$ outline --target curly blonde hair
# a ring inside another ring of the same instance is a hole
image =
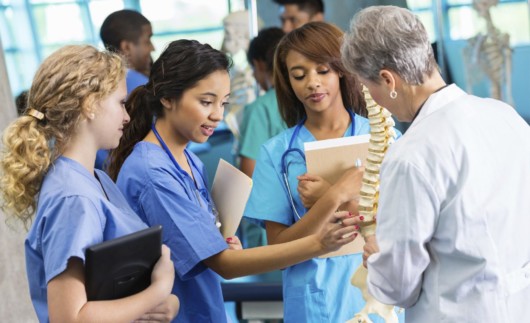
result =
[[[51,164],[61,155],[81,121],[90,113],[97,113],[97,103],[112,93],[125,76],[126,66],[122,58],[114,53],[100,51],[90,45],[74,45],[63,47],[52,54],[43,62],[36,73],[28,95],[27,112],[33,109],[44,114],[42,120],[29,115],[23,115],[10,124],[4,133],[3,140],[4,147],[0,162],[0,168],[3,172],[0,184],[2,199],[0,206],[5,212],[22,221],[27,228],[36,209],[37,197],[44,177]]]

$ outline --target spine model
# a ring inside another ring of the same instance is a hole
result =
[[[391,117],[391,113],[387,110],[376,103],[372,98],[367,88],[363,85],[363,92],[367,106],[369,123],[371,129],[370,133],[369,152],[365,167],[360,193],[359,208],[359,212],[364,218],[361,228],[361,234],[365,237],[375,234],[376,216],[378,206],[379,188],[379,178],[380,168],[385,154],[389,146],[393,142],[396,135],[393,127],[395,123]],[[367,275],[367,269],[361,264],[351,278],[351,284],[360,289],[366,302],[364,308],[346,323],[372,323],[367,314],[377,314],[383,318],[386,323],[397,323],[398,319],[393,306],[380,303],[369,294],[366,283]]]

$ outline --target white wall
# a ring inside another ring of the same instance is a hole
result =
[[[0,210],[0,322],[38,322],[30,300],[26,275],[23,245],[26,233],[23,228],[9,227],[5,224],[6,217]],[[5,128],[16,116],[16,111],[8,80],[3,49],[0,41],[0,130],[2,133]]]

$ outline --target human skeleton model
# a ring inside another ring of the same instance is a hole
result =
[[[378,204],[379,190],[379,176],[381,164],[385,154],[390,144],[394,142],[396,134],[393,127],[394,122],[389,111],[375,103],[370,94],[367,88],[363,85],[363,92],[367,106],[370,129],[369,154],[366,163],[360,192],[359,209],[360,215],[364,216],[364,222],[361,228],[361,233],[363,237],[375,234],[375,223]],[[364,308],[346,323],[372,323],[367,314],[373,313],[377,314],[383,318],[387,323],[397,323],[398,319],[393,306],[380,303],[369,293],[366,283],[368,270],[361,264],[351,278],[351,284],[360,289],[366,302]]]
[[[256,99],[256,82],[253,76],[253,72],[246,60],[246,54],[249,44],[249,18],[248,11],[237,11],[227,15],[223,21],[224,25],[224,38],[222,47],[222,51],[228,53],[232,56],[234,63],[231,73],[231,83],[230,104],[226,112],[225,121],[227,125],[238,140],[240,134],[239,127],[243,117],[244,106]],[[236,58],[237,54],[243,54],[243,58],[241,61]]]
[[[490,12],[490,8],[498,4],[498,0],[473,0],[473,6],[479,15],[486,20],[487,34],[479,34],[468,40],[468,45],[464,50],[464,57],[467,63],[467,74],[466,79],[468,92],[470,92],[472,84],[476,78],[476,67],[480,68],[488,77],[491,83],[490,88],[490,96],[499,100],[503,100],[503,84],[506,84],[505,91],[504,100],[508,103],[513,106],[513,100],[511,94],[511,49],[509,43],[509,34],[503,33],[493,25],[493,23]]]

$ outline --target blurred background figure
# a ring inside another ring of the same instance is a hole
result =
[[[300,27],[309,22],[316,21],[324,21],[324,4],[322,0],[272,0],[276,3],[280,5],[281,14],[280,17],[283,31],[287,33],[295,29]]]
[[[233,66],[230,72],[231,86],[230,104],[225,111],[225,121],[228,127],[234,135],[236,140],[236,146],[240,135],[240,127],[243,116],[243,109],[246,104],[253,102],[256,98],[257,87],[252,70],[246,59],[246,53],[248,49],[250,40],[249,16],[248,11],[244,10],[230,13],[223,19],[224,32],[224,36],[221,50],[229,55],[233,61]]]
[[[147,18],[137,11],[125,9],[111,13],[104,21],[100,30],[100,37],[106,49],[120,54],[126,59],[128,66],[126,77],[127,94],[130,94],[134,89],[147,83],[152,63],[151,53],[155,49],[151,41],[152,34],[152,27],[150,22]],[[104,170],[109,152],[108,150],[101,150],[97,152],[96,163],[96,168]]]
[[[260,96],[253,102],[245,106],[241,128],[241,135],[238,148],[239,162],[239,168],[251,178],[258,157],[261,145],[274,136],[287,128],[280,114],[273,82],[273,73],[274,53],[278,44],[284,35],[282,29],[275,27],[262,29],[250,43],[247,55],[247,59],[254,72],[254,76],[264,94]],[[243,218],[240,227],[240,238],[244,247],[252,247],[266,244],[266,234],[263,228]]]
[[[136,87],[147,83],[152,63],[151,53],[155,49],[151,41],[152,34],[152,27],[150,21],[139,12],[127,9],[114,12],[105,19],[101,27],[100,34],[101,39],[106,49],[120,54],[125,57],[128,64],[128,69],[126,78],[127,86],[127,92],[129,93]]]
[[[26,108],[27,104],[27,100],[28,92],[27,90],[24,90],[16,97],[15,102],[16,107],[18,116],[21,116],[24,112]]]

